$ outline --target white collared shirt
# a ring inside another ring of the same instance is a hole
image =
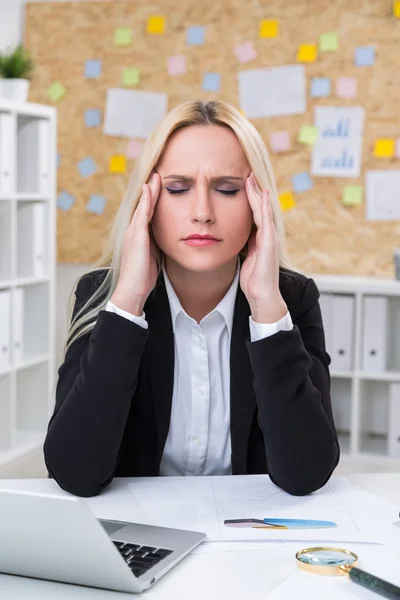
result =
[[[175,348],[174,382],[170,426],[160,466],[160,475],[222,475],[231,473],[230,398],[230,344],[232,332],[235,300],[239,283],[240,265],[239,259],[234,280],[226,294],[217,306],[198,323],[184,311],[163,266],[164,280],[169,301],[174,334]],[[254,322],[249,316],[250,340],[254,342],[274,334],[281,330],[290,330],[294,327],[289,312],[279,321],[272,324],[262,324]],[[116,313],[145,328],[149,327],[144,314],[139,317],[122,310],[109,301],[105,310]]]

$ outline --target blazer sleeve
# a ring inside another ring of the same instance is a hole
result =
[[[293,311],[294,328],[290,331],[281,331],[272,336],[247,344],[253,371],[253,381],[258,408],[258,420],[263,433],[270,477],[273,482],[289,493],[295,495],[305,495],[322,487],[329,479],[339,460],[340,452],[332,411],[330,395],[329,355],[325,352],[325,341],[317,286],[312,279],[307,279],[302,293],[297,295],[298,306]]]
[[[141,358],[148,334],[147,330],[119,315],[101,310],[93,330],[79,338],[68,349],[63,363],[59,369],[54,412],[50,420],[44,445],[44,457],[49,474],[66,491],[79,496],[94,496],[111,482],[117,464],[119,452],[132,399],[136,389]],[[77,285],[74,316],[93,290],[93,286],[85,275]]]

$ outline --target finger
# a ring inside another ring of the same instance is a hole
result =
[[[270,200],[270,194],[269,190],[263,190],[261,196],[261,207],[263,222],[263,229],[266,231],[268,239],[273,240],[275,235],[276,235],[276,231],[274,222],[272,206]]]
[[[254,221],[258,228],[262,228],[262,219],[261,204],[260,199],[255,189],[254,182],[250,176],[246,180],[246,184],[245,182],[247,196],[250,205],[253,211]]]

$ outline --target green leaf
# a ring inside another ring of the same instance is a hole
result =
[[[31,76],[34,69],[34,65],[27,50],[21,45],[18,45],[12,52],[0,54],[0,77],[5,78],[9,78],[16,79],[14,78],[30,79]]]

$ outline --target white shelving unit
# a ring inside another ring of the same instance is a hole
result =
[[[321,294],[321,306],[326,336],[327,351],[332,356],[331,373],[331,393],[334,416],[344,458],[358,460],[370,460],[377,468],[390,466],[394,469],[400,469],[400,385],[400,358],[400,281],[364,277],[328,275],[313,275]]]
[[[27,456],[42,445],[52,407],[55,367],[55,269],[56,213],[56,110],[52,107],[29,103],[17,105],[0,100],[0,468]]]

